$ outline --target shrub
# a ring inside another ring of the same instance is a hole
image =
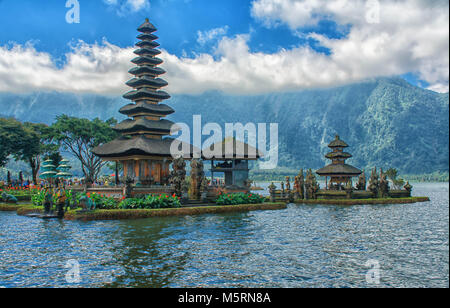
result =
[[[102,195],[95,193],[91,193],[93,194],[87,194],[88,197],[91,198],[94,203],[95,203],[96,209],[110,210],[113,209],[119,209],[119,205],[117,201],[112,197],[110,197]],[[79,200],[78,203],[79,205]]]
[[[230,205],[251,204],[260,204],[265,202],[266,198],[257,194],[256,194],[235,193],[237,194],[219,194],[217,201],[216,199],[216,204],[219,205]]]
[[[125,199],[119,204],[119,208],[124,209],[159,209],[178,208],[182,206],[178,197],[174,195],[173,196],[165,195],[155,195],[151,194],[153,195],[148,195],[142,198],[137,198]]]

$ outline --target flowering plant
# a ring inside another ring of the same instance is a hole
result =
[[[267,199],[266,198],[257,194],[251,194],[239,193],[231,194],[219,193],[219,195],[216,201],[217,206],[218,205],[230,205],[251,204],[258,204],[263,203]]]

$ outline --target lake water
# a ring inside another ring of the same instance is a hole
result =
[[[286,210],[220,215],[210,215],[129,221],[87,222],[47,221],[19,216],[9,212],[0,212],[0,287],[449,287],[449,184],[415,184],[414,195],[431,197],[431,202],[411,205],[359,206],[352,207],[289,205]],[[379,265],[379,285],[366,279],[368,260]],[[80,280],[68,274],[75,272],[79,263]]]

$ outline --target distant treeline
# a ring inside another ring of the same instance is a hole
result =
[[[446,172],[436,172],[427,174],[415,175],[405,175],[401,177],[405,179],[412,182],[449,182],[449,173],[448,171]]]
[[[292,178],[298,175],[299,170],[295,170],[287,168],[282,168],[275,170],[271,171],[267,170],[251,170],[250,175],[251,180],[258,182],[279,181],[284,181],[287,175]],[[449,172],[441,172],[436,172],[431,173],[427,174],[409,175],[404,175],[400,174],[399,177],[407,181],[416,182],[449,182]],[[306,172],[307,168],[303,170]]]

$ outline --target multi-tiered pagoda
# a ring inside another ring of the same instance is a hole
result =
[[[341,140],[339,136],[336,136],[334,141],[333,141],[327,146],[333,150],[325,156],[328,159],[332,160],[332,164],[329,165],[321,169],[316,172],[317,174],[326,178],[326,185],[327,189],[341,190],[346,187],[342,185],[352,184],[352,178],[360,175],[362,171],[352,166],[345,163],[347,159],[351,158],[353,156],[343,150],[349,147],[345,142]],[[328,177],[330,177],[330,181],[328,186]]]
[[[121,137],[107,144],[95,148],[93,152],[98,156],[107,161],[114,161],[122,163],[124,168],[124,177],[133,179],[136,183],[144,185],[161,184],[166,184],[170,173],[169,167],[173,159],[170,150],[173,139],[164,137],[170,135],[174,123],[163,118],[175,112],[172,108],[160,102],[170,98],[169,93],[159,90],[169,84],[158,76],[166,72],[158,66],[164,62],[157,56],[162,52],[156,49],[159,45],[155,40],[159,38],[153,34],[157,30],[147,19],[137,30],[142,33],[136,37],[140,40],[136,45],[138,49],[133,52],[137,55],[131,62],[137,65],[128,72],[135,76],[125,84],[134,89],[127,93],[123,97],[133,102],[120,109],[120,113],[130,117],[113,128],[120,133]]]

